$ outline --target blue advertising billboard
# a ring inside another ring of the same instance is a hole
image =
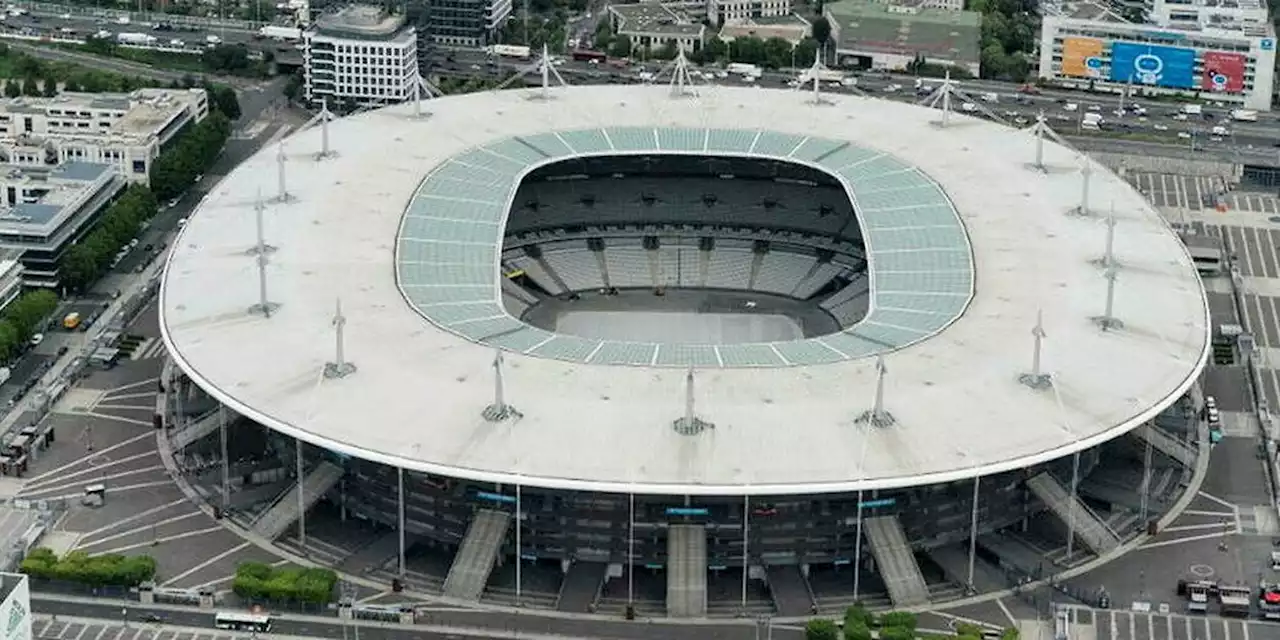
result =
[[[1186,89],[1195,88],[1195,50],[1186,48],[1119,42],[1112,42],[1110,81],[1116,82]]]

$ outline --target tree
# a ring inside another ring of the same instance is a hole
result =
[[[231,121],[239,119],[242,113],[235,90],[224,85],[216,85],[206,82],[202,85],[206,91],[213,106]]]
[[[4,92],[6,97],[11,98],[15,98],[22,95],[22,88],[19,81],[10,78],[5,80]]]
[[[805,640],[839,640],[839,631],[834,622],[827,619],[813,619],[808,621],[805,627]]]
[[[613,40],[608,51],[609,55],[616,58],[625,58],[631,56],[633,47],[630,38],[625,36],[621,36]]]
[[[846,624],[844,628],[844,636],[845,640],[873,640],[873,636],[869,628],[863,624],[857,624],[850,626]]]
[[[830,39],[832,31],[830,22],[824,15],[814,20],[811,27],[811,33],[812,37],[824,51]]]
[[[45,97],[53,97],[57,95],[58,91],[58,80],[50,75],[46,75],[41,82],[42,94]]]

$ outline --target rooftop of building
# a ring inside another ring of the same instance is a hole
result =
[[[1199,378],[1209,350],[1208,304],[1191,256],[1157,211],[1123,179],[1095,164],[1089,189],[1095,208],[1115,206],[1119,327],[1106,332],[1097,325],[1108,287],[1096,263],[1105,249],[1108,226],[1101,215],[1069,215],[1080,203],[1079,153],[1046,141],[1043,171],[1031,166],[1035,144],[1028,132],[955,114],[952,127],[938,128],[936,110],[850,95],[829,96],[832,106],[812,106],[805,92],[735,87],[707,87],[699,98],[672,98],[667,86],[600,86],[553,88],[550,100],[530,100],[533,89],[478,93],[433,100],[425,124],[407,104],[343,118],[329,127],[332,159],[290,165],[291,200],[265,210],[269,299],[279,305],[268,319],[249,311],[260,300],[256,261],[246,253],[257,235],[251,194],[276,192],[276,153],[263,149],[227,175],[205,198],[173,244],[160,292],[160,328],[176,365],[227,407],[266,427],[343,454],[419,471],[484,481],[570,489],[670,494],[791,494],[916,486],[983,476],[1055,460],[1127,433],[1175,401]],[[515,186],[530,166],[582,154],[654,153],[737,154],[820,166],[843,184],[858,214],[872,271],[873,318],[839,333],[797,341],[740,345],[630,344],[626,350],[594,349],[585,340],[530,327],[501,310],[499,252]],[[895,424],[873,429],[856,420],[873,405],[878,373],[869,338],[893,333],[899,348],[886,354],[885,405]],[[1054,386],[1037,391],[1018,382],[1033,360],[1032,328],[1042,313],[1047,334],[1042,362]],[[717,427],[696,436],[679,435],[671,424],[684,414],[687,368],[696,367],[697,416]],[[325,363],[334,360],[334,299],[341,299],[346,357],[357,371],[339,380],[324,377]],[[494,424],[483,417],[494,398],[494,350],[504,351],[505,399],[520,417]],[[319,150],[323,133],[317,127],[290,138],[294,154]],[[715,360],[714,353],[755,356],[759,364]]]
[[[704,30],[703,25],[678,9],[655,2],[642,2],[637,4],[609,5],[609,10],[619,18],[618,31],[625,33],[633,33],[696,36]]]
[[[106,174],[112,173],[115,169],[109,165],[83,162],[68,162],[51,169],[16,166],[0,167],[0,185],[21,186],[43,192],[36,202],[21,202],[10,208],[0,208],[0,233],[27,232],[32,231],[47,232],[63,218],[73,212],[66,211],[67,205],[73,204],[90,194],[87,190]]]
[[[407,19],[403,13],[393,13],[380,6],[360,4],[354,4],[341,7],[317,17],[314,27],[318,33],[329,36],[365,39],[390,39],[407,35],[403,30]]]
[[[57,110],[63,116],[66,112],[79,110],[112,112],[118,117],[111,125],[106,134],[134,138],[154,135],[183,111],[189,110],[194,102],[207,100],[206,92],[200,88],[184,89],[144,88],[125,94],[62,93],[54,97],[24,97],[0,99],[0,112],[49,114]],[[67,136],[99,136],[103,134],[100,130],[70,132]]]
[[[845,0],[824,5],[824,12],[837,27],[840,48],[912,55],[922,54],[934,58],[976,63],[979,59],[981,14],[970,11],[955,11],[942,9],[908,7],[857,0]]]
[[[811,27],[811,23],[800,16],[793,14],[783,16],[760,17],[743,20],[730,21],[722,26],[719,35],[723,40],[731,40],[738,37],[755,37],[763,39],[768,39],[774,37],[797,40],[802,39]]]

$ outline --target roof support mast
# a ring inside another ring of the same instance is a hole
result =
[[[336,301],[335,314],[332,322],[335,332],[335,360],[325,365],[324,374],[326,378],[341,378],[355,372],[356,366],[346,360],[345,355],[344,331],[346,319],[342,312],[342,304],[339,297]]]
[[[874,401],[872,409],[861,414],[855,422],[880,427],[892,426],[896,421],[892,414],[885,409],[884,400],[887,369],[883,355],[877,357],[875,366],[877,375]]]
[[[523,415],[505,401],[505,390],[503,374],[504,358],[504,353],[500,349],[496,351],[492,366],[494,370],[494,402],[483,410],[482,415],[485,420],[491,422],[501,422],[511,418],[518,419]]]
[[[1047,334],[1043,328],[1043,311],[1038,309],[1036,323],[1031,332],[1034,340],[1032,363],[1032,371],[1019,377],[1021,383],[1033,389],[1043,389],[1052,385],[1052,377],[1042,371],[1042,355],[1043,341]]]
[[[540,88],[538,92],[529,95],[529,99],[548,100],[552,98],[551,90],[553,78],[561,86],[567,86],[566,82],[554,67],[553,60],[545,43],[538,60],[531,64],[518,69],[513,75],[492,90],[496,91],[506,89],[514,82],[532,73],[537,73],[540,79]]]
[[[1082,216],[1087,216],[1090,212],[1089,204],[1090,198],[1090,185],[1091,177],[1093,173],[1092,164],[1088,157],[1082,154],[1080,157],[1081,163],[1081,197],[1080,204],[1075,213]]]
[[[286,170],[287,156],[284,143],[282,140],[277,147],[276,163],[277,165],[277,180],[278,192],[274,202],[279,203],[289,203],[292,199],[292,195],[288,192]]]
[[[277,248],[265,242],[264,219],[265,211],[266,207],[262,197],[261,190],[259,190],[254,204],[256,237],[254,245],[246,251],[246,255],[257,255],[261,253],[273,253]]]
[[[257,235],[255,246],[246,253],[255,256],[258,274],[259,301],[250,307],[249,312],[269,318],[279,305],[269,300],[266,269],[269,254],[276,249],[266,244],[262,221],[263,208],[259,194],[258,203],[255,207],[257,219],[256,231]]]
[[[671,92],[672,97],[683,97],[696,96],[689,70],[689,64],[683,48],[678,48],[677,56],[673,62],[672,75],[670,82]]]
[[[822,64],[820,51],[815,53],[814,63],[810,68],[808,72],[809,76],[808,80],[812,82],[812,99],[811,104],[818,105],[831,104],[831,102],[822,97],[820,89],[822,73],[827,68]]]
[[[715,429],[715,424],[697,418],[695,410],[694,379],[694,370],[691,366],[687,371],[685,378],[685,408],[683,417],[673,422],[672,427],[678,434],[690,436],[696,435],[708,429]]]

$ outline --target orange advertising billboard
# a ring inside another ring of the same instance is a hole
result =
[[[1062,74],[1066,76],[1093,78],[1102,78],[1102,58],[1104,46],[1103,41],[1091,38],[1070,37],[1063,40]]]

